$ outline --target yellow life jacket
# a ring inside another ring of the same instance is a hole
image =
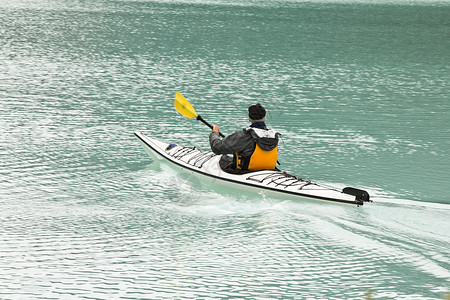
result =
[[[258,170],[271,169],[275,169],[277,161],[278,155],[278,149],[276,146],[273,150],[269,151],[262,150],[256,143],[255,149],[249,159],[246,159],[240,155],[236,151],[235,155],[236,159],[236,168],[239,169]],[[248,161],[248,168],[246,165]]]

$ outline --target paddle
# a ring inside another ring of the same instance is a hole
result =
[[[184,116],[191,119],[192,118],[196,117],[196,119],[202,122],[206,125],[212,129],[214,127],[213,126],[204,120],[201,116],[196,113],[194,108],[192,106],[182,94],[176,91],[174,105],[177,111]],[[218,132],[221,137],[225,137],[222,133]]]

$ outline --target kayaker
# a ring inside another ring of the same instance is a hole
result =
[[[222,168],[240,170],[252,170],[275,169],[278,156],[278,139],[279,133],[272,129],[267,128],[265,123],[266,119],[266,111],[260,103],[248,107],[250,126],[225,137],[222,139],[219,134],[220,129],[218,125],[213,125],[212,132],[209,137],[211,150],[216,154],[233,154],[232,161],[230,156],[223,155],[221,162]]]

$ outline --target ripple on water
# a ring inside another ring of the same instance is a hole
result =
[[[0,10],[2,46],[0,50],[0,103],[0,298],[54,299],[69,298],[151,298],[266,298],[275,299],[318,298],[361,299],[371,286],[376,298],[441,299],[450,281],[448,206],[415,201],[448,202],[448,86],[447,45],[441,37],[445,28],[446,6],[422,5],[419,10],[413,5],[341,5],[245,1],[236,5],[223,0],[220,6],[192,1],[59,1],[34,0],[30,1],[7,1],[5,10]],[[212,187],[188,181],[148,158],[132,135],[133,130],[146,130],[162,139],[208,150],[208,128],[196,121],[183,118],[173,110],[173,91],[182,90],[206,120],[219,124],[225,134],[247,125],[247,106],[259,101],[268,109],[268,123],[284,134],[284,143],[280,144],[283,166],[312,179],[343,182],[370,187],[376,201],[360,208],[322,203],[283,201],[252,195],[223,195]],[[431,38],[418,46],[408,39],[419,36]],[[338,27],[348,35],[327,35]],[[349,22],[357,26],[335,27]]]

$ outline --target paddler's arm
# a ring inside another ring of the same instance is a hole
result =
[[[219,134],[220,128],[216,125],[213,124],[212,132],[209,137],[210,145],[212,151],[216,154],[233,154],[235,151],[233,145],[235,143],[236,139],[236,133],[227,136],[223,139],[221,138]]]

